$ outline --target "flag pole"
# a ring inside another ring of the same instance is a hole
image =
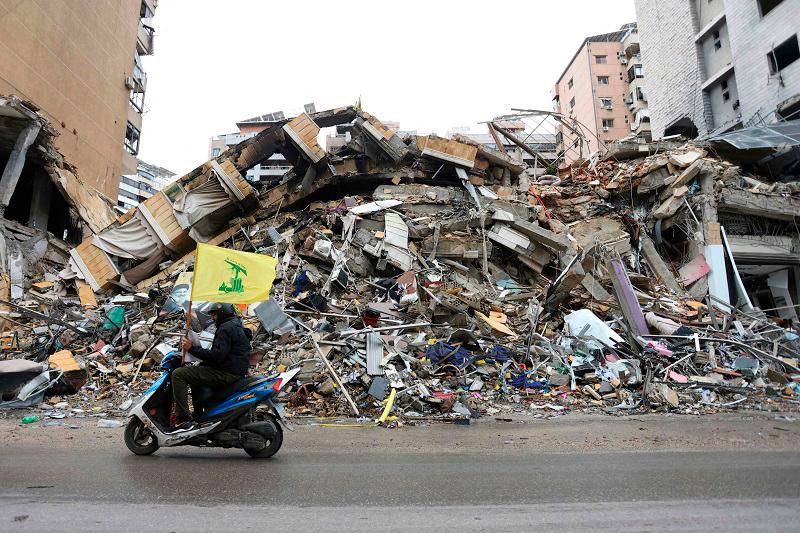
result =
[[[192,300],[188,300],[188,309],[186,315],[186,329],[185,336],[188,337],[191,326]],[[186,356],[188,351],[182,347],[182,365],[186,365]]]

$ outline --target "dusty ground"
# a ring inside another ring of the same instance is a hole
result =
[[[314,453],[328,450],[332,443],[348,442],[361,453],[416,453],[422,448],[431,452],[473,452],[489,454],[533,452],[655,451],[659,450],[702,451],[716,450],[785,451],[800,451],[800,417],[793,413],[742,412],[738,413],[697,416],[654,414],[614,417],[576,413],[548,420],[515,417],[508,421],[485,417],[467,426],[436,422],[422,422],[393,429],[376,427],[346,419],[304,419],[295,421],[296,431],[286,435],[285,444],[299,451]],[[50,420],[46,418],[30,425],[20,425],[20,417],[0,419],[0,449],[30,445],[53,447],[123,447],[122,428],[97,428],[97,417],[63,419],[64,426],[45,426]]]

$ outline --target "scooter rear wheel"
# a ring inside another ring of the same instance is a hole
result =
[[[126,427],[124,434],[125,443],[129,450],[137,455],[149,455],[155,452],[159,447],[157,439],[147,427],[146,428],[139,418],[133,417]]]
[[[245,452],[250,456],[254,458],[267,458],[271,457],[278,452],[282,445],[283,437],[283,432],[279,425],[276,423],[277,432],[273,438],[269,440],[267,446],[261,449],[249,448],[244,448]]]

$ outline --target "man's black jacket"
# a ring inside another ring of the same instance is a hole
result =
[[[240,319],[236,315],[225,319],[218,325],[211,348],[207,349],[197,346],[190,348],[189,353],[202,361],[205,365],[233,374],[245,376],[249,369],[249,358],[251,351],[251,346]]]

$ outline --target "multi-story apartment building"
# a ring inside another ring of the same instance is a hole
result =
[[[225,151],[228,147],[236,145],[244,140],[255,136],[265,129],[284,119],[285,115],[282,111],[254,117],[235,123],[240,131],[231,133],[216,135],[210,139],[208,157],[215,158]],[[246,179],[255,182],[281,176],[292,168],[291,164],[280,153],[276,153],[264,162],[247,171]],[[307,112],[313,112],[313,104],[308,104],[306,108]]]
[[[654,138],[681,133],[693,137],[715,134],[745,126],[762,124],[788,118],[800,118],[800,48],[797,43],[800,26],[800,0],[636,0],[636,9],[641,39],[642,54],[647,66],[647,89]]]
[[[158,166],[149,164],[138,159],[137,172],[134,174],[122,175],[117,198],[117,206],[123,210],[127,210],[135,207],[158,191],[162,189],[175,178],[175,173]]]
[[[563,120],[557,142],[565,165],[588,157],[602,148],[606,143],[635,135],[649,139],[649,117],[646,112],[646,98],[643,84],[644,72],[638,50],[638,37],[636,23],[622,25],[619,31],[586,37],[559,78],[553,90],[554,110],[560,114]]]
[[[116,198],[121,175],[136,172],[138,147],[147,81],[140,58],[153,52],[154,32],[152,21],[157,0],[107,0],[102,2],[65,0],[39,1],[26,0],[19,2],[0,2],[0,95],[15,95],[46,117],[57,132],[56,147],[77,170],[83,181],[111,198]],[[0,154],[0,171],[6,162]]]

